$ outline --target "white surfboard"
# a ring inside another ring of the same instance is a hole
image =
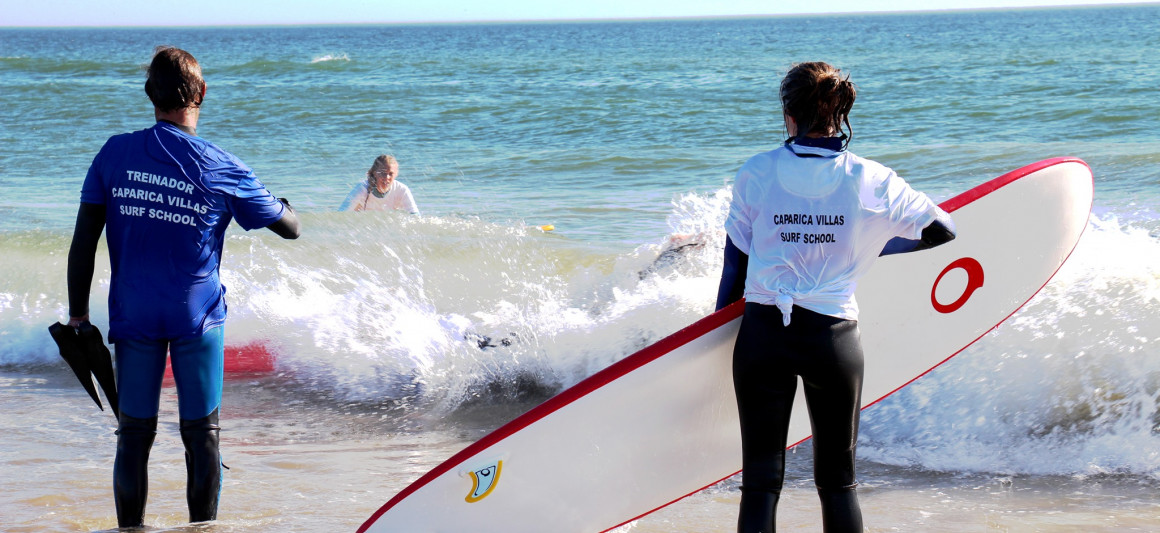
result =
[[[616,363],[541,404],[458,453],[394,496],[357,530],[361,532],[435,533],[493,532],[500,533],[596,533],[618,527],[738,473],[741,465],[740,434],[731,374],[732,351],[744,304],[740,301]],[[884,257],[859,284],[860,325],[866,362],[863,402],[868,407],[954,356],[1014,313],[1046,284],[1073,250],[1087,224],[1093,198],[1093,177],[1085,162],[1074,158],[1054,158],[1013,171],[941,204],[953,217],[959,232],[956,241],[929,251]],[[794,405],[789,442],[799,443],[809,437],[810,427],[802,397]]]

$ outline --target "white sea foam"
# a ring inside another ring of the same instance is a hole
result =
[[[344,402],[408,401],[436,415],[474,404],[532,401],[571,385],[710,312],[720,270],[721,227],[728,193],[688,194],[674,200],[668,233],[638,248],[618,253],[596,252],[549,233],[473,220],[332,212],[310,221],[312,232],[292,244],[240,232],[229,239],[223,273],[231,306],[227,333],[231,343],[265,341],[277,355],[277,371],[300,386]],[[1160,240],[1143,222],[1124,222],[1109,214],[1094,217],[1070,260],[1038,295],[1006,323],[948,363],[864,413],[860,456],[873,461],[941,470],[1076,475],[1123,472],[1160,476]],[[12,282],[0,290],[0,363],[17,366],[53,362],[57,358],[43,327],[64,315],[63,258],[9,239],[2,275]],[[99,280],[92,296],[95,322],[103,324],[107,286]]]
[[[314,57],[311,61],[312,64],[338,61],[347,62],[351,61],[347,53],[340,53],[338,54],[325,54]]]

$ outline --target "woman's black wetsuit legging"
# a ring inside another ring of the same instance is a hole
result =
[[[743,448],[742,498],[738,526],[738,533],[775,532],[775,510],[783,484],[789,419],[799,376],[802,380],[813,433],[815,483],[822,503],[823,529],[826,533],[862,531],[862,518],[856,494],[855,455],[864,364],[857,322],[820,314],[794,306],[789,326],[783,326],[782,314],[776,306],[747,303],[734,352],[733,374],[741,425]]]

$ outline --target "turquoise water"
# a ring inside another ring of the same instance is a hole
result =
[[[151,48],[161,42],[188,48],[201,60],[210,88],[199,133],[240,155],[275,189],[312,211],[334,210],[377,153],[390,151],[401,159],[403,176],[431,215],[554,223],[562,234],[589,242],[637,243],[659,234],[672,195],[719,189],[748,155],[773,146],[783,136],[775,90],[782,74],[794,61],[823,59],[849,70],[861,93],[853,115],[856,153],[884,161],[933,194],[948,196],[986,178],[1051,155],[1083,156],[1096,169],[1101,204],[1117,206],[1158,181],[1156,119],[1160,36],[1156,6],[1123,8],[624,23],[238,28],[0,30],[0,87],[6,103],[0,111],[0,184],[6,192],[0,206],[6,229],[70,226],[78,184],[96,150],[112,133],[148,126],[152,117],[141,87]]]
[[[1160,5],[1110,8],[635,22],[234,28],[0,29],[0,393],[13,415],[0,440],[6,474],[40,481],[0,497],[0,529],[73,530],[111,527],[111,429],[88,419],[90,407],[58,360],[43,327],[65,315],[65,257],[81,183],[92,157],[109,136],[153,123],[143,88],[144,67],[155,44],[182,46],[200,59],[209,88],[198,132],[246,160],[276,194],[291,198],[304,218],[304,238],[284,243],[267,232],[231,232],[222,273],[230,293],[230,343],[265,342],[278,357],[275,375],[227,386],[225,417],[234,419],[234,462],[220,531],[315,531],[338,522],[351,530],[392,494],[474,438],[555,392],[710,312],[720,269],[721,228],[733,174],[744,160],[784,138],[776,95],[779,78],[794,61],[826,60],[847,70],[858,87],[852,151],[892,167],[940,201],[1010,170],[1053,156],[1079,156],[1097,177],[1093,220],[1070,262],[1027,308],[959,357],[865,413],[860,445],[869,510],[880,530],[979,530],[981,524],[1052,532],[1080,524],[1112,530],[1154,530],[1160,522],[1154,495],[1160,470],[1160,175]],[[394,153],[424,216],[334,212],[376,155]],[[688,531],[729,531],[736,485],[727,483],[679,511]],[[182,523],[179,475],[154,500],[162,527]],[[97,325],[106,325],[107,261],[99,263],[92,310]],[[929,517],[937,492],[956,495],[944,523]],[[484,350],[462,339],[462,331],[516,342]],[[72,442],[100,441],[99,453],[78,466]],[[261,487],[269,483],[311,498],[270,501]],[[318,477],[364,470],[346,485],[319,488]],[[690,234],[700,243],[677,256],[662,254]],[[793,467],[808,503],[809,460]],[[385,447],[413,450],[413,456],[386,460],[374,451]],[[1063,513],[1055,522],[1026,522],[1027,513]],[[1077,493],[1091,496],[1094,507],[1059,503]],[[665,531],[664,520],[637,524],[640,531]],[[63,505],[66,510],[46,516],[43,505]]]

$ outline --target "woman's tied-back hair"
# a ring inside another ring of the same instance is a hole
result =
[[[170,46],[160,46],[155,49],[153,58],[149,67],[145,87],[146,93],[157,110],[167,112],[188,108],[196,108],[201,106],[205,84],[199,63],[192,55],[181,49]]]
[[[392,164],[397,165],[397,159],[393,156],[384,154],[377,157],[376,158],[367,172],[368,183],[373,183],[374,176],[373,175],[375,171],[381,168],[389,168]]]
[[[804,136],[811,133],[831,135],[843,132],[843,124],[847,133],[843,133],[845,140],[843,148],[848,145],[853,135],[848,116],[856,97],[856,90],[848,75],[844,77],[839,69],[823,62],[807,62],[793,65],[781,83],[780,92],[783,113],[793,118],[797,125],[797,136]]]

